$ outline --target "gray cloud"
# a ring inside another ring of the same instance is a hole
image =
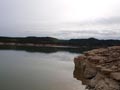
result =
[[[94,2],[87,0],[86,1],[88,2],[86,2],[82,0],[0,0],[0,35],[3,36],[52,36],[54,37],[67,39],[74,38],[85,38],[94,37],[102,39],[112,39],[110,38],[116,39],[120,39],[119,34],[120,36],[120,13],[119,0],[112,0],[108,4],[108,1],[103,0],[99,0],[100,4],[95,1],[95,4],[91,4]],[[88,7],[85,6],[88,5]]]
[[[93,21],[93,23],[104,24],[120,24],[120,17],[111,17],[107,18],[102,18],[95,21]]]

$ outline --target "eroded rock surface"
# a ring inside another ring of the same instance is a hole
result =
[[[112,47],[96,49],[86,52],[84,54],[79,56],[74,59],[75,67],[74,73],[74,77],[78,79],[79,81],[80,79],[85,86],[86,84],[86,88],[89,90],[120,90],[120,46],[114,46]]]

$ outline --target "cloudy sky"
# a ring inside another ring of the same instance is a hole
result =
[[[93,37],[101,39],[120,39],[120,0],[0,0],[0,36],[41,36],[50,36],[63,39],[78,38],[86,38]]]

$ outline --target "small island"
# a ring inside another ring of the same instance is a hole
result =
[[[88,51],[83,54],[79,56],[74,59],[75,67],[74,73],[73,73],[75,78],[79,80],[81,80],[83,85],[86,85],[86,88],[89,90],[120,90],[120,46],[114,46],[112,47],[96,49],[89,51]]]

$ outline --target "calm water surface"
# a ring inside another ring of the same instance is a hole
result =
[[[74,66],[73,59],[76,56],[80,54],[78,54],[66,52],[45,53],[39,53],[41,52],[36,53],[32,53],[23,51],[7,50],[0,50],[0,90],[85,90],[85,86],[82,85],[80,81],[78,81],[74,78],[73,77]]]

